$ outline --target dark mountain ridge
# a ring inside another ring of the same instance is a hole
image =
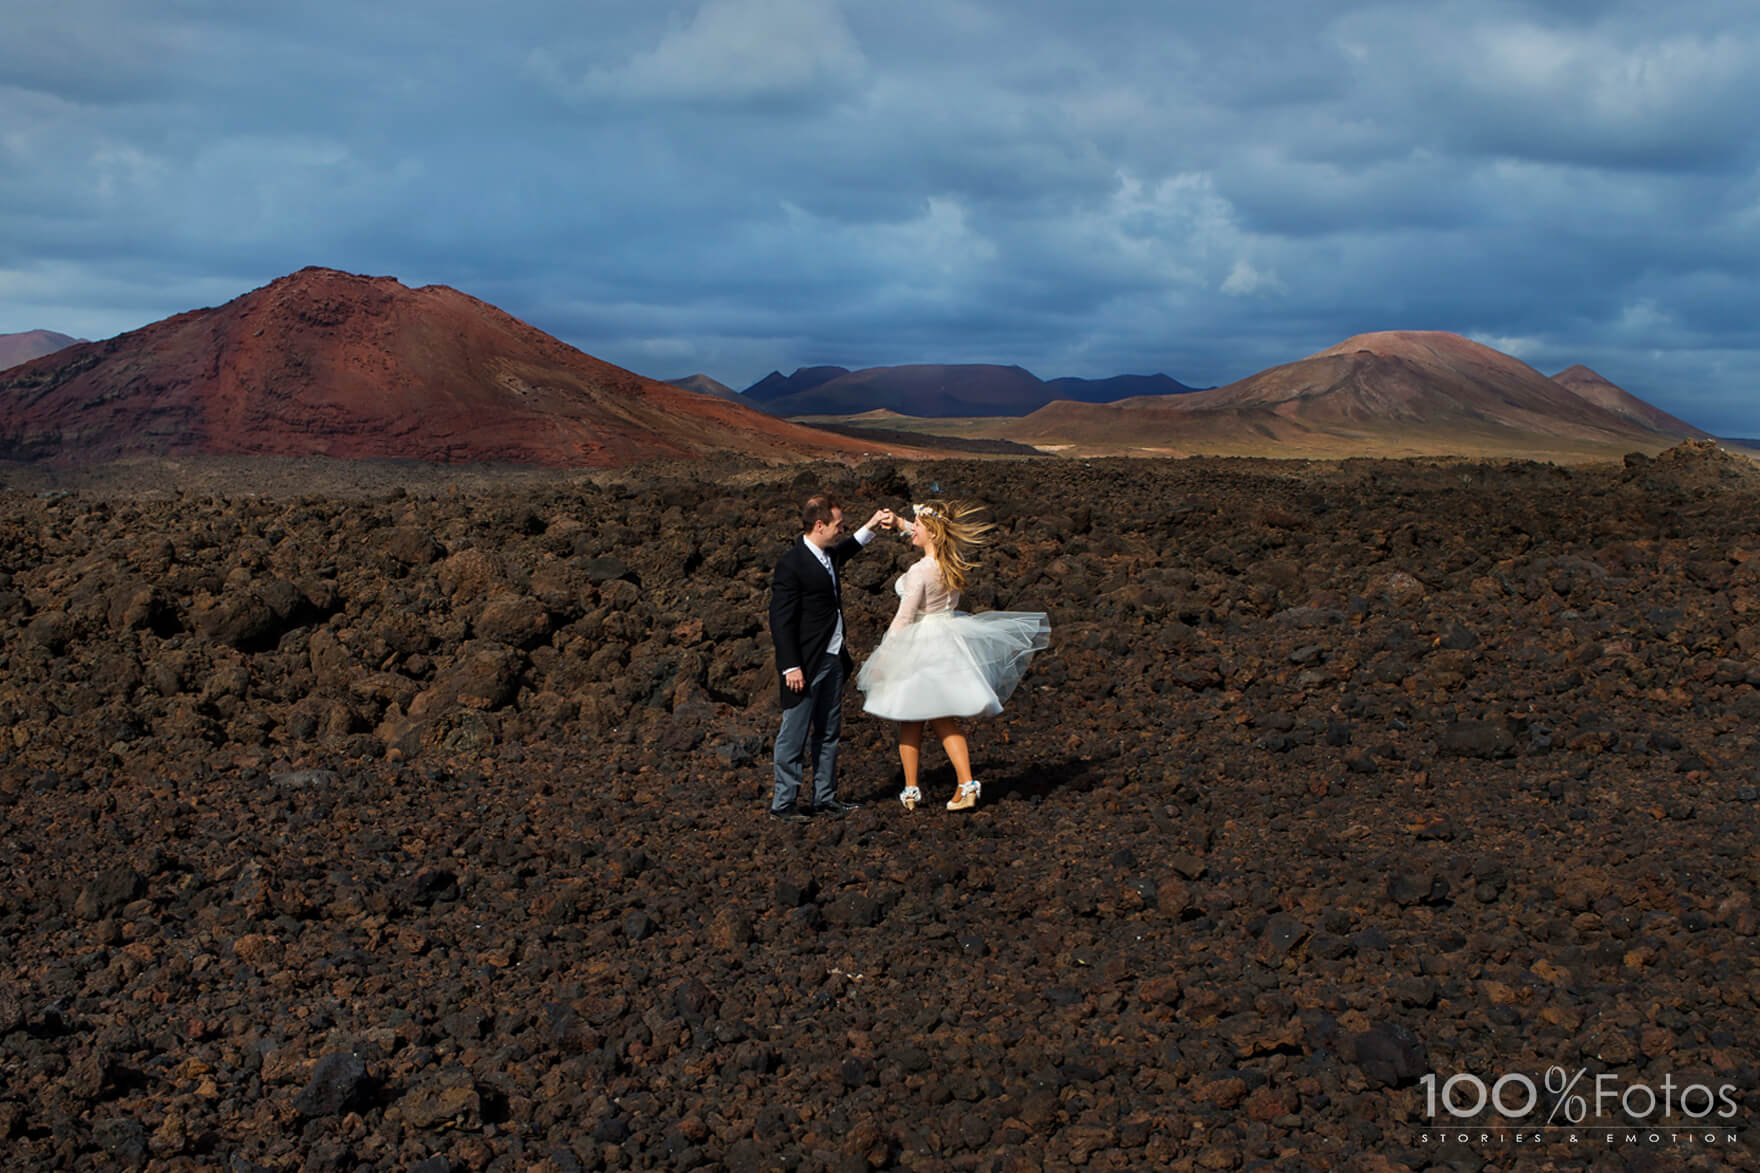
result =
[[[782,416],[855,415],[874,410],[888,410],[922,418],[1024,416],[1054,401],[1105,402],[1131,395],[1184,393],[1193,389],[1166,375],[1124,375],[1095,380],[1067,377],[1044,381],[1018,365],[978,364],[911,364],[851,370],[834,366],[802,368],[789,377],[774,371],[744,392],[747,398]]]

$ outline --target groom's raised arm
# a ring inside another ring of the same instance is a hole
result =
[[[857,553],[874,539],[876,529],[883,525],[890,514],[888,510],[880,509],[859,529],[832,549],[831,555],[835,560],[840,562]]]

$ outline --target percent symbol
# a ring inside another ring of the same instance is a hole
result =
[[[1586,1073],[1586,1068],[1579,1068],[1573,1075],[1561,1066],[1555,1065],[1548,1068],[1545,1074],[1544,1083],[1548,1092],[1555,1096],[1555,1102],[1547,1118],[1550,1125],[1562,1107],[1567,1122],[1574,1124],[1581,1122],[1587,1114],[1588,1104],[1583,1096],[1569,1094]]]

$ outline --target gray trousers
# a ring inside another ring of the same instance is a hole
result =
[[[844,672],[840,655],[826,653],[806,685],[807,697],[784,711],[774,748],[774,785],[772,809],[782,810],[795,804],[803,781],[804,751],[810,750],[814,768],[813,806],[823,805],[836,799],[836,765],[841,727],[841,712]]]

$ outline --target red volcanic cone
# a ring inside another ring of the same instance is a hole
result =
[[[650,380],[594,358],[477,299],[445,286],[405,287],[396,280],[309,267],[215,308],[187,312],[103,342],[81,344],[0,374],[0,458],[94,461],[134,455],[247,454],[467,462],[501,461],[561,467],[614,466],[649,458],[731,452],[767,457],[842,456],[873,447]]]

